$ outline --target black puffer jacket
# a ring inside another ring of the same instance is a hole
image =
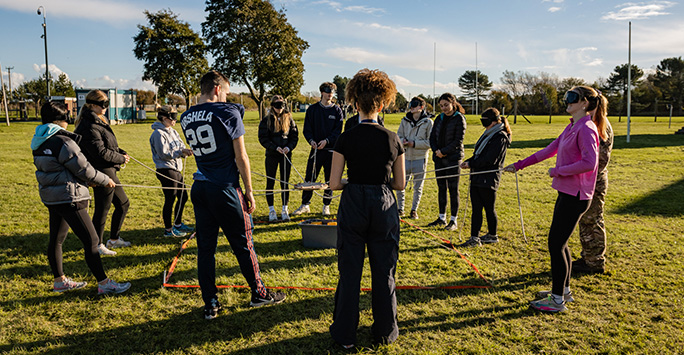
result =
[[[464,147],[463,143],[466,127],[466,119],[461,113],[457,112],[451,116],[446,116],[442,113],[435,119],[432,130],[430,134],[430,144],[433,154],[433,160],[447,159],[452,164],[457,163],[464,158]],[[447,157],[439,158],[434,153],[438,150]]]
[[[511,139],[505,131],[500,131],[490,138],[483,150],[477,157],[474,156],[466,160],[470,167],[472,172],[476,172],[494,170],[503,168],[507,150],[511,143]],[[494,190],[498,190],[501,176],[501,171],[479,174],[470,175],[471,186],[479,187],[488,187]]]
[[[77,202],[90,199],[89,190],[86,184],[91,183],[103,186],[111,181],[109,177],[93,168],[88,162],[77,145],[80,136],[62,129],[50,137],[36,149],[33,152],[34,165],[38,168],[35,174],[39,185],[39,192],[42,202],[46,205],[53,205]]]
[[[99,170],[113,167],[119,170],[121,164],[125,163],[125,156],[126,152],[118,147],[117,140],[109,124],[104,122],[93,112],[84,107],[83,117],[81,121],[73,132],[82,136],[79,146],[88,160],[95,168]]]
[[[266,149],[265,155],[282,155],[276,149],[279,147],[283,148],[287,147],[290,152],[294,150],[298,142],[298,129],[293,118],[290,115],[290,125],[288,133],[282,132],[274,132],[275,122],[275,118],[272,114],[268,114],[260,123],[258,129],[258,136],[260,144]]]

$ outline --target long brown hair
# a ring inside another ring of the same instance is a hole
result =
[[[593,88],[588,86],[575,86],[569,91],[576,91],[581,95],[580,99],[585,99],[589,102],[585,110],[588,112],[596,111],[592,117],[592,121],[596,124],[599,135],[602,140],[607,140],[607,135],[606,131],[607,127],[607,115],[608,101],[600,92]]]
[[[275,132],[289,133],[292,116],[288,109],[285,101],[282,96],[278,95],[274,95],[271,100],[271,106],[269,109],[269,114],[265,117],[273,116],[273,127],[269,127]],[[278,101],[280,101],[284,104],[282,112],[278,115],[273,108],[273,104]]]
[[[489,107],[489,108],[482,112],[481,117],[485,117],[491,119],[496,122],[504,124],[504,129],[508,136],[512,138],[512,133],[511,128],[508,121],[506,117],[501,115],[500,114],[499,110],[493,107]]]
[[[95,101],[104,101],[109,100],[107,96],[103,91],[99,90],[91,90],[86,96],[86,101],[90,100]],[[81,109],[74,123],[77,128],[81,122],[84,115],[84,111],[93,111],[94,104],[89,103],[85,103]],[[106,120],[103,115],[97,115],[101,120],[106,123]]]
[[[465,114],[465,110],[460,103],[459,103],[454,95],[450,93],[445,93],[441,95],[437,101],[438,102],[443,100],[446,101],[450,102],[454,108],[454,110],[461,113],[461,114]]]

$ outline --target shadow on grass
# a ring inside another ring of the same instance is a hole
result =
[[[40,350],[42,354],[92,354],[95,349],[107,349],[106,352],[126,354],[139,353],[152,353],[187,352],[194,348],[194,352],[205,351],[209,353],[220,352],[221,343],[250,338],[256,333],[267,333],[271,330],[282,331],[283,315],[287,315],[287,322],[301,322],[310,319],[318,319],[322,310],[332,309],[332,297],[326,296],[294,302],[284,302],[283,304],[255,309],[240,307],[228,308],[226,313],[209,322],[203,319],[202,309],[198,308],[188,313],[175,315],[162,320],[142,322],[138,324],[115,327],[105,330],[47,338],[40,340],[21,343],[0,345],[0,353],[21,349],[28,352]],[[334,343],[325,332],[269,344],[263,347],[269,349],[269,353],[300,353],[304,352],[324,353],[328,350],[332,350]]]
[[[653,192],[627,205],[614,211],[619,214],[632,214],[648,216],[654,216],[677,217],[684,215],[684,208],[682,208],[682,202],[684,199],[684,178],[659,190]]]
[[[630,143],[626,143],[626,135],[614,136],[614,145],[613,149],[632,149],[656,147],[663,147],[684,146],[684,136],[680,135],[668,134],[659,135],[655,134],[630,134]]]

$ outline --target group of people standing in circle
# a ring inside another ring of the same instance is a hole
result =
[[[539,292],[540,299],[529,303],[533,309],[549,312],[566,311],[566,303],[573,301],[569,283],[573,264],[567,242],[598,189],[597,174],[608,162],[599,155],[612,139],[612,131],[606,117],[607,100],[595,89],[583,86],[573,88],[564,96],[571,122],[556,140],[540,151],[504,168],[505,155],[511,143],[511,130],[507,121],[495,108],[487,108],[479,118],[485,130],[475,144],[473,156],[463,161],[466,124],[463,108],[450,92],[438,97],[442,113],[433,120],[426,112],[424,99],[413,97],[396,133],[385,128],[379,113],[394,102],[397,90],[391,79],[383,71],[362,69],[347,84],[346,97],[359,114],[349,119],[343,133],[344,113],[332,101],[336,87],[332,82],[321,84],[321,101],[307,109],[303,132],[310,149],[305,179],[314,182],[322,167],[327,185],[322,213],[329,216],[332,190],[342,190],[337,217],[337,252],[339,276],[330,331],[332,338],[344,348],[354,348],[359,320],[359,291],[366,249],[371,267],[373,322],[371,330],[375,344],[393,343],[399,335],[395,277],[400,242],[400,220],[406,204],[404,189],[412,177],[414,194],[409,217],[416,219],[430,150],[437,175],[439,216],[428,225],[456,229],[460,169],[470,169],[470,196],[473,208],[470,239],[463,246],[472,246],[497,242],[497,216],[494,208],[502,171],[514,172],[557,155],[556,166],[548,171],[558,195],[548,238],[552,275],[552,290]],[[204,319],[214,319],[223,310],[215,283],[215,257],[219,227],[230,243],[251,292],[249,306],[256,307],[283,302],[286,294],[265,288],[252,238],[253,223],[251,215],[255,209],[250,163],[244,143],[244,106],[226,102],[229,89],[228,78],[214,70],[202,76],[200,101],[179,117],[188,149],[174,128],[178,115],[172,107],[161,107],[150,140],[157,175],[164,189],[163,217],[166,236],[181,236],[193,229],[182,223],[182,209],[188,198],[184,183],[182,158],[194,156],[197,166],[190,194],[195,212],[198,259],[198,277],[204,303]],[[104,114],[109,104],[103,91],[91,90],[77,120],[75,133],[66,132],[67,112],[63,104],[48,102],[41,109],[42,122],[31,143],[41,199],[50,213],[49,261],[54,277],[54,291],[61,292],[84,287],[86,283],[71,280],[62,272],[62,245],[70,226],[84,245],[86,263],[99,283],[98,294],[120,293],[130,289],[130,283],[117,283],[106,276],[99,254],[113,254],[112,249],[131,246],[118,235],[130,204],[116,173],[131,158],[119,146]],[[297,146],[299,131],[283,97],[275,95],[259,127],[259,141],[264,147],[268,190],[280,180],[282,190],[287,190],[292,164],[292,152]],[[110,205],[115,205],[109,241],[103,244],[103,230]],[[92,220],[88,215],[88,185],[94,185],[95,211]],[[293,215],[310,212],[311,193],[302,195],[302,203]],[[287,191],[282,191],[281,220],[289,220]],[[267,196],[270,220],[278,220],[273,193]],[[484,209],[489,233],[479,237]],[[606,260],[583,254],[586,266]],[[451,219],[447,222],[446,203],[450,202]]]

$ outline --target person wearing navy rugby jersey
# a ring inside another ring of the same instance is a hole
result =
[[[465,111],[452,93],[444,93],[439,98],[438,102],[442,112],[435,120],[430,136],[430,145],[433,152],[433,159],[435,166],[437,179],[439,215],[435,221],[431,222],[428,226],[445,226],[446,230],[453,231],[457,229],[456,221],[459,207],[459,192],[458,187],[461,161],[464,156],[464,150],[463,141],[466,129]],[[451,219],[447,224],[446,219],[447,191],[450,204]]]
[[[286,298],[282,292],[274,292],[267,290],[261,277],[252,235],[253,222],[250,214],[256,209],[252,188],[250,165],[244,142],[245,129],[243,124],[244,106],[225,102],[229,90],[229,81],[223,74],[211,70],[200,79],[201,94],[197,105],[191,107],[182,114],[180,122],[185,137],[195,157],[198,170],[195,174],[191,194],[196,220],[196,236],[198,248],[198,278],[204,303],[204,319],[214,319],[221,310],[215,282],[215,256],[219,227],[223,230],[239,263],[241,271],[251,290],[250,306],[257,307],[272,303],[280,303]],[[244,192],[240,187],[240,177],[244,185]]]
[[[340,135],[334,148],[330,186],[334,190],[343,190],[337,215],[337,244],[339,279],[335,296],[335,307],[330,332],[333,339],[345,349],[354,347],[359,319],[359,291],[366,249],[369,257],[372,283],[372,311],[374,322],[371,329],[374,343],[386,344],[394,342],[398,336],[396,289],[394,277],[398,258],[400,227],[397,205],[393,190],[401,190],[405,187],[404,147],[397,134],[379,125],[378,114],[382,109],[393,102],[396,96],[396,86],[383,71],[363,69],[350,80],[346,88],[346,96],[360,113],[361,124]],[[346,163],[348,180],[341,179]]]
[[[304,137],[311,147],[305,177],[308,181],[315,182],[322,167],[324,171],[325,181],[329,181],[332,157],[331,153],[337,138],[341,133],[345,116],[340,107],[332,103],[336,87],[335,83],[325,82],[320,85],[321,99],[319,103],[310,106],[306,111],[303,132]],[[312,191],[302,191],[302,205],[291,214],[298,215],[310,212],[310,204],[313,193]],[[332,200],[332,193],[331,189],[326,189],[324,195],[322,215],[330,215],[330,204]]]
[[[97,170],[88,162],[78,146],[81,136],[67,131],[68,110],[64,104],[51,101],[45,103],[41,108],[42,125],[37,126],[31,142],[31,146],[39,189],[40,199],[49,210],[49,238],[47,258],[54,277],[53,291],[58,292],[70,291],[84,287],[88,283],[74,281],[64,275],[62,245],[66,238],[70,227],[83,244],[86,264],[98,282],[98,294],[121,293],[129,289],[131,285],[129,282],[119,283],[107,278],[98,252],[99,237],[87,211],[90,198],[88,184],[113,188],[117,185],[115,180]]]

